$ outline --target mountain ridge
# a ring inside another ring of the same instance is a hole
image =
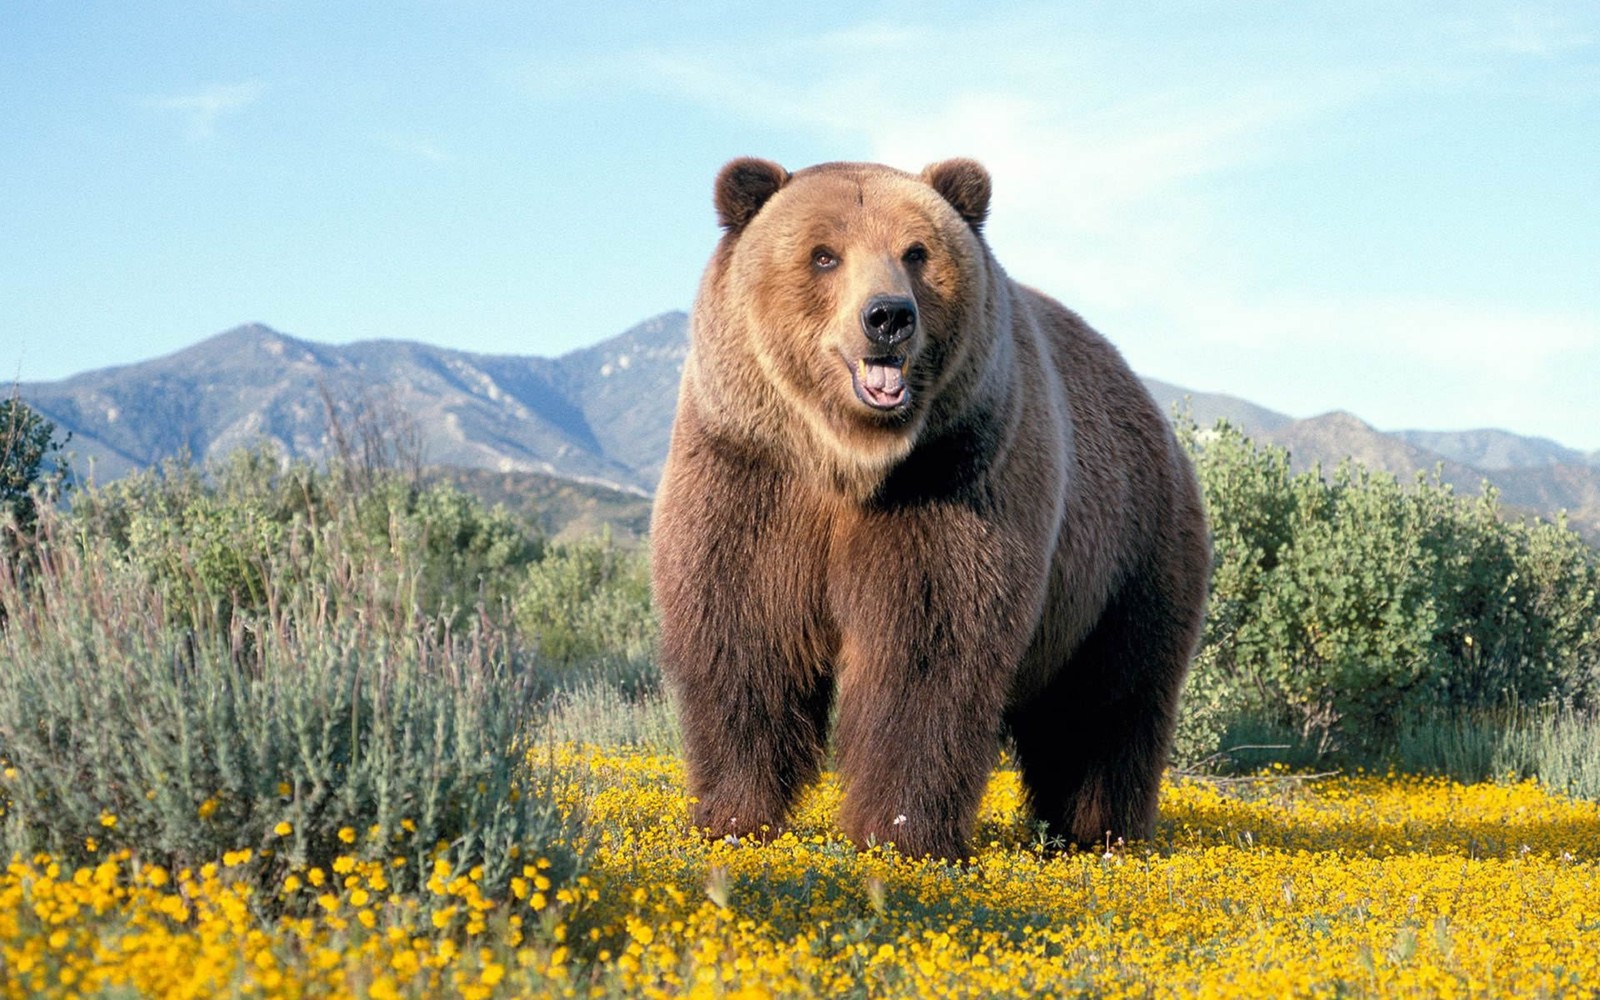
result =
[[[675,310],[644,320],[613,338],[554,357],[467,352],[402,340],[374,340],[332,346],[302,339],[259,322],[241,324],[161,357],[16,387],[24,400],[73,437],[71,448],[102,482],[183,453],[203,461],[263,439],[287,455],[321,461],[333,453],[328,407],[367,407],[368,416],[409,425],[428,464],[503,473],[536,473],[647,497],[653,491],[664,461],[687,342],[688,315]],[[1184,408],[1203,427],[1225,418],[1252,437],[1289,448],[1295,469],[1332,468],[1348,456],[1403,479],[1436,473],[1464,494],[1477,494],[1487,481],[1515,508],[1548,516],[1565,508],[1575,526],[1592,540],[1600,538],[1600,452],[1586,454],[1552,441],[1494,429],[1382,432],[1343,410],[1297,419],[1228,394],[1199,392],[1149,378],[1143,380],[1163,409]]]

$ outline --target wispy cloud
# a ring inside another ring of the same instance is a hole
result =
[[[411,137],[397,137],[391,136],[383,139],[381,143],[391,150],[406,157],[432,164],[440,165],[453,162],[456,157],[441,146],[430,140]]]
[[[144,102],[147,107],[177,115],[186,123],[188,137],[192,140],[202,140],[214,136],[219,120],[239,112],[253,104],[266,92],[266,85],[259,81],[247,81],[242,83],[213,85],[192,93],[149,98]]]
[[[708,60],[701,51],[638,50],[607,64],[593,64],[589,78],[571,71],[541,74],[541,82],[562,78],[576,92],[607,82],[663,93],[754,122],[802,129],[861,148],[872,158],[911,170],[955,153],[977,156],[1005,178],[1004,189],[1052,224],[1095,229],[1115,227],[1120,212],[1190,178],[1221,172],[1269,156],[1273,127],[1312,115],[1349,98],[1354,89],[1342,75],[1301,81],[1292,98],[1271,78],[1226,93],[1197,93],[1190,86],[1144,87],[1138,97],[1125,97],[1070,55],[1073,40],[1029,24],[955,31],[868,24],[845,30],[742,47],[735,56]],[[973,50],[1007,51],[1003,70],[993,74],[969,59]]]
[[[1571,25],[1568,21],[1551,13],[1521,9],[1508,12],[1503,22],[1487,25],[1482,30],[1486,38],[1486,47],[1516,55],[1551,58],[1593,45],[1596,39],[1592,31]]]

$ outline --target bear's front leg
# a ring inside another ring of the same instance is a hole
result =
[[[969,664],[955,667],[952,661],[883,660],[878,650],[854,649],[841,676],[837,737],[838,766],[846,793],[840,821],[845,832],[860,846],[891,842],[906,855],[964,859],[979,804],[998,750],[999,707],[989,693],[962,681]]]
[[[698,669],[679,658],[663,656],[663,667],[677,694],[684,742],[693,825],[711,836],[753,836],[764,841],[778,834],[798,793],[818,776],[826,741],[827,720],[833,692],[832,678],[820,671],[798,666],[779,647],[751,638],[740,642],[737,649],[723,648],[713,670]]]
[[[815,514],[797,507],[780,472],[758,464],[725,460],[711,448],[692,454],[696,462],[669,466],[658,503],[652,564],[654,597],[661,620],[660,666],[677,700],[695,825],[714,837],[752,835],[765,840],[779,832],[798,793],[819,775],[834,687],[830,659],[837,638],[824,619],[821,543],[816,540]]]
[[[1031,553],[1003,544],[971,515],[947,510],[937,518],[880,518],[865,522],[851,542],[835,552],[833,604],[843,634],[838,673],[837,760],[846,795],[841,820],[844,830],[860,845],[892,841],[900,851],[911,855],[964,859],[980,801],[998,752],[1005,701],[1017,663],[1033,630],[1043,592],[1043,568]]]

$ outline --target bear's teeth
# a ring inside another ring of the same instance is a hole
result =
[[[869,368],[868,362],[864,357],[858,360],[858,370],[857,375],[860,382],[865,383],[867,380]]]

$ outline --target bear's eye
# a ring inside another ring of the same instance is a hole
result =
[[[913,265],[919,265],[926,262],[928,258],[928,252],[925,246],[921,244],[914,244],[903,253],[903,261],[908,264]]]
[[[818,247],[812,251],[811,261],[814,268],[821,270],[828,270],[837,266],[839,262],[838,256],[832,251],[825,247]]]

